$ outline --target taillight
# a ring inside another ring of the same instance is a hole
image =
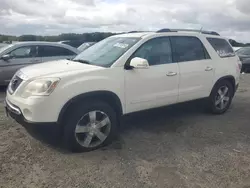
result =
[[[238,56],[237,61],[237,67],[239,70],[240,72],[242,68],[242,63],[240,58]]]
[[[238,63],[239,69],[240,71],[242,68],[242,64],[240,63]]]
[[[240,72],[242,68],[242,64],[241,61],[238,61],[237,63],[237,67]]]

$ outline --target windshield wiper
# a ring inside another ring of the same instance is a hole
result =
[[[87,64],[91,64],[89,61],[80,59],[72,59],[71,61],[79,62],[82,63]]]

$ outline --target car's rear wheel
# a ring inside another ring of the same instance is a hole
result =
[[[92,102],[82,103],[82,105],[78,105],[74,107],[72,111],[70,109],[70,114],[67,114],[67,122],[64,128],[64,140],[67,147],[69,149],[72,151],[89,151],[94,150],[103,146],[111,142],[116,132],[117,120],[115,111],[107,104],[103,102],[99,101],[100,102]]]
[[[211,93],[209,99],[210,104],[209,106],[212,113],[219,114],[225,113],[229,108],[231,104],[232,99],[234,95],[234,90],[232,85],[229,81],[225,80],[224,80],[216,84]]]

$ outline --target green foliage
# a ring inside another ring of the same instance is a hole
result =
[[[246,45],[244,43],[240,43],[232,39],[229,39],[230,44],[235,47],[242,47]]]
[[[110,33],[97,32],[93,33],[86,33],[80,34],[70,33],[66,33],[55,36],[46,36],[28,35],[22,35],[18,37],[17,36],[1,35],[0,36],[0,42],[7,41],[49,41],[53,42],[62,41],[73,40],[77,40],[85,42],[97,42],[105,38],[115,34],[116,33]]]
[[[0,35],[0,43],[4,41],[16,41],[17,39],[17,37],[15,36],[4,35]]]

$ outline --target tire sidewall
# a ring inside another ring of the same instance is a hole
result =
[[[229,81],[225,80],[224,80],[222,81],[221,81],[217,84],[216,85],[213,89],[213,90],[210,96],[210,104],[212,112],[216,114],[221,114],[226,112],[229,108],[231,104],[234,94],[234,90],[232,85]],[[215,102],[216,99],[215,99],[219,89],[224,86],[228,87],[229,91],[228,90],[229,94],[229,101],[227,105],[224,109],[221,110],[217,108],[216,109]]]
[[[79,105],[75,106],[71,112],[70,110],[70,114],[67,114],[66,123],[64,127],[64,136],[63,134],[64,139],[64,143],[66,147],[70,150],[74,152],[85,152],[94,150],[104,146],[110,143],[114,137],[116,133],[117,121],[116,113],[115,112],[107,103],[101,101],[89,102],[91,101],[87,102],[83,102]],[[105,141],[98,146],[89,148],[84,147],[80,145],[77,141],[75,137],[75,130],[77,123],[81,118],[83,115],[89,112],[94,110],[98,110],[103,112],[109,117],[111,124],[110,132],[108,136]]]

